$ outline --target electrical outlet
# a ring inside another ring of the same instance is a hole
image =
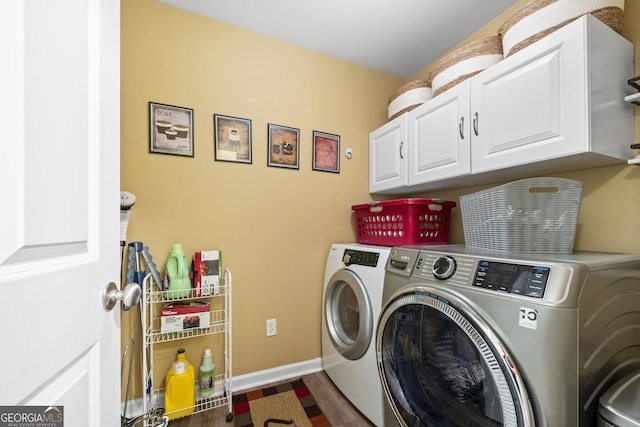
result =
[[[266,322],[266,335],[269,336],[275,336],[276,334],[276,319],[268,319]]]

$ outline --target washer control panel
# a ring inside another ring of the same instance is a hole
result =
[[[380,254],[376,252],[369,252],[349,249],[345,249],[342,259],[343,263],[347,266],[352,265],[358,265],[370,267],[375,267],[377,266]]]
[[[536,298],[543,298],[549,275],[550,267],[545,267],[480,260],[477,267],[473,283],[474,286],[520,295]]]
[[[426,280],[431,280],[436,279],[449,285],[471,286],[473,275],[475,272],[475,263],[473,259],[449,254],[444,254],[432,252],[422,251],[415,265],[412,277],[420,278]]]
[[[551,267],[526,263],[526,261],[508,262],[504,259],[494,259],[471,255],[452,253],[440,253],[427,250],[422,250],[414,265],[412,277],[429,281],[435,280],[442,284],[454,286],[473,287],[485,289],[489,291],[498,291],[526,297],[542,299],[548,286]]]

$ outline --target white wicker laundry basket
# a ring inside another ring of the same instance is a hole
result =
[[[499,251],[542,253],[572,253],[574,244],[577,221],[582,199],[582,182],[560,178],[545,177],[520,180],[460,197],[465,242],[467,246]]]

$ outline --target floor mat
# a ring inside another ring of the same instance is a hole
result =
[[[235,427],[284,427],[288,425],[292,427],[329,427],[329,422],[319,408],[313,396],[302,379],[233,395],[233,408]]]

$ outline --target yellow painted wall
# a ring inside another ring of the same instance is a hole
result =
[[[324,263],[330,243],[354,241],[350,205],[372,199],[368,192],[368,133],[386,121],[387,98],[404,82],[400,79],[306,50],[149,0],[122,1],[122,132],[121,147],[122,189],[135,193],[138,201],[132,211],[128,240],[145,242],[158,265],[162,266],[173,242],[181,242],[189,256],[198,249],[222,249],[224,265],[233,272],[233,358],[234,376],[320,357],[320,311]],[[558,175],[584,181],[584,195],[576,240],[576,249],[640,253],[640,226],[636,218],[640,209],[640,167],[620,165]],[[148,153],[148,105],[150,101],[195,109],[195,158]],[[253,165],[213,161],[213,113],[252,119]],[[301,137],[300,170],[267,167],[267,122],[299,128]],[[311,171],[311,134],[314,129],[341,135],[341,148],[354,148],[354,159],[341,158],[341,174]],[[209,341],[198,339],[194,341],[170,343],[159,348],[154,387],[158,387],[178,347],[183,344],[196,367]],[[624,36],[635,43],[640,41],[640,4],[626,1]],[[136,309],[123,314],[123,346],[133,336],[139,353],[141,343]],[[528,1],[522,0],[463,42],[493,34],[508,15]],[[443,191],[418,195],[459,201],[459,197],[488,186]],[[464,243],[460,210],[454,209],[450,242]],[[265,337],[265,319],[277,318],[278,335]],[[140,397],[139,362],[136,358],[132,396]],[[428,74],[429,65],[414,77]]]
[[[148,246],[158,266],[162,268],[173,242],[181,242],[189,259],[196,249],[222,249],[224,266],[233,273],[233,375],[239,375],[320,357],[320,313],[324,266],[330,243],[355,241],[351,220],[351,205],[372,200],[368,192],[368,133],[387,118],[387,98],[404,80],[240,29],[150,0],[122,1],[121,188],[137,195],[128,230],[128,241],[141,241]],[[195,158],[149,153],[148,101],[194,108]],[[252,120],[253,164],[214,161],[213,113],[239,117]],[[267,126],[268,122],[300,129],[300,170],[267,167]],[[353,148],[353,159],[347,160],[342,154],[339,174],[311,170],[313,129],[340,135],[342,149]],[[180,345],[185,345],[191,362],[199,366],[206,339],[166,344],[159,349],[154,388],[162,385],[161,379]],[[123,347],[132,335],[139,351],[141,345],[138,310],[123,313]],[[140,360],[136,359],[132,395],[140,397]],[[277,336],[267,338],[265,320],[277,318]],[[222,368],[221,355],[214,361]]]

